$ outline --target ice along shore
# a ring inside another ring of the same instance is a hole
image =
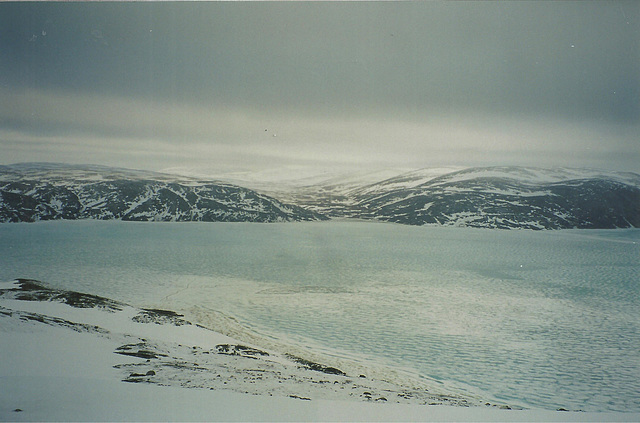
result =
[[[533,410],[514,410],[512,406],[435,392],[417,381],[399,383],[346,372],[340,369],[288,354],[269,351],[254,345],[248,345],[187,320],[181,315],[169,310],[142,309],[94,295],[56,289],[38,281],[21,279],[0,284],[0,353],[2,357],[0,361],[0,421],[142,421],[146,420],[201,421],[408,421],[465,421],[469,420],[510,421],[638,421],[640,414],[597,413]]]

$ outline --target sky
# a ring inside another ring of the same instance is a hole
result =
[[[330,170],[509,165],[583,167],[640,172],[640,2],[268,2],[0,3],[0,164],[33,161],[88,163],[153,170],[192,169],[216,173],[284,168]]]

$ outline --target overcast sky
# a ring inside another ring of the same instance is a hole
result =
[[[640,2],[552,2],[349,2],[297,3],[288,2],[124,3],[0,3],[0,163],[55,161],[102,164],[156,170],[177,167],[225,171],[300,166],[334,168],[514,165],[589,167],[640,172]]]

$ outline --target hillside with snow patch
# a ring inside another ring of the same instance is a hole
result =
[[[144,171],[122,169],[99,166],[83,166],[40,163],[0,166],[0,222],[11,222],[65,219],[117,219],[133,221],[192,221],[265,222],[323,220],[323,216],[294,205],[286,204],[266,195],[248,189],[225,183]]]
[[[309,187],[299,196],[298,204],[331,216],[379,220],[412,225],[434,224],[438,225],[509,229],[513,228],[536,229],[593,228],[605,229],[640,227],[640,175],[629,172],[606,172],[588,169],[552,169],[513,167],[487,167],[466,169],[449,172],[444,169],[426,169],[407,173],[379,182],[341,190],[328,190],[325,186]]]
[[[0,167],[0,222],[10,222],[64,219],[114,219],[144,221],[187,221],[272,222],[320,220],[330,218],[352,218],[383,221],[414,225],[434,225],[510,229],[564,229],[568,228],[601,229],[640,227],[640,175],[629,172],[609,172],[587,169],[549,169],[525,167],[433,168],[395,174],[392,169],[328,176],[315,181],[303,178],[296,184],[271,182],[258,191],[207,178],[96,166],[28,163]]]

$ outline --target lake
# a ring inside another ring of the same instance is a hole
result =
[[[394,224],[352,221],[269,224],[237,223],[147,223],[110,221],[70,221],[0,225],[0,279],[33,278],[60,287],[102,295],[135,305],[178,309],[195,319],[241,339],[321,355],[391,377],[418,376],[436,388],[532,408],[596,411],[640,411],[640,233],[639,229],[536,231],[404,226]]]

